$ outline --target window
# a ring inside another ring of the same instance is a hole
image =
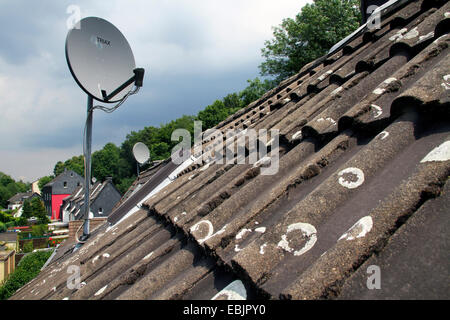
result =
[[[63,184],[64,188],[67,188],[67,182],[65,180]]]
[[[98,210],[98,214],[102,215],[103,213],[103,208],[100,207]]]

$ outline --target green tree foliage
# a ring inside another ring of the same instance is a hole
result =
[[[64,163],[60,161],[55,165],[54,170],[54,175],[57,176],[62,173],[65,169],[74,171],[81,176],[84,176],[84,158],[81,154],[80,156],[75,156],[70,159],[65,161]]]
[[[251,80],[247,80],[248,84],[244,90],[240,92],[239,97],[242,102],[241,102],[244,107],[255,101],[268,91],[272,89],[276,86],[277,82],[273,80],[266,79],[262,81],[258,78]]]
[[[47,215],[47,211],[45,210],[45,206],[43,202],[40,198],[36,197],[31,200],[31,204],[32,212],[34,217],[38,218],[38,223],[41,224],[46,224],[50,222]]]
[[[32,236],[37,237],[41,237],[45,235],[48,231],[48,225],[46,224],[37,224],[32,226]]]
[[[33,215],[33,211],[31,203],[31,200],[26,200],[23,205],[22,212],[22,217],[27,218],[27,219],[32,217]]]
[[[97,151],[92,154],[92,160],[94,165],[92,167],[93,172],[93,176],[101,181],[105,181],[106,177],[111,176],[115,178],[114,182],[116,183],[119,182],[119,169],[120,149],[116,145],[112,143],[108,143],[101,150]]]
[[[0,211],[0,232],[2,232],[6,231],[8,227],[15,226],[24,226],[28,225],[28,223],[27,219],[23,217],[15,218],[13,217],[12,212],[8,210],[9,211]]]
[[[260,66],[261,74],[265,76],[275,76],[278,81],[282,80],[296,73],[306,64],[324,55],[332,46],[359,27],[361,19],[361,15],[359,7],[360,0],[314,0],[314,3],[305,5],[295,19],[290,18],[284,19],[280,26],[273,28],[273,34],[274,38],[265,42],[265,46],[262,50],[262,56],[266,59]]]
[[[45,176],[39,179],[38,184],[39,189],[42,190],[43,187],[48,183],[52,181],[55,177],[56,176],[51,175],[49,176]]]
[[[23,247],[23,253],[29,253],[33,251],[34,250],[33,241],[34,240],[29,240],[31,241],[26,241]]]
[[[53,251],[47,251],[43,252],[38,252],[32,253],[24,257],[20,262],[18,266],[15,271],[11,274],[7,280],[0,288],[0,300],[5,300],[12,296],[15,292],[38,275],[42,267],[51,255]]]
[[[8,175],[7,175],[0,171],[0,208],[6,208],[8,205],[8,200],[16,194],[18,193],[27,192],[30,188],[30,184],[19,181],[17,182]]]

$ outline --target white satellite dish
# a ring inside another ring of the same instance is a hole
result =
[[[133,53],[126,39],[118,29],[106,20],[96,17],[87,17],[74,24],[74,28],[69,31],[66,40],[65,48],[66,58],[70,71],[76,82],[88,96],[87,103],[87,116],[83,149],[85,160],[85,196],[84,217],[85,221],[82,238],[84,242],[89,236],[90,189],[91,165],[92,123],[94,108],[110,113],[116,110],[129,96],[138,92],[139,88],[143,86],[144,69],[136,68]],[[104,106],[93,106],[93,99],[106,103],[118,103],[114,107],[108,108]]]
[[[66,41],[66,57],[69,68],[75,80],[84,91],[95,99],[102,102],[113,103],[120,101],[132,88],[135,75],[135,62],[133,53],[127,40],[117,28],[106,20],[95,17],[89,17],[81,20],[79,24],[79,28],[74,28],[69,31]],[[119,88],[121,90],[114,95],[109,96]],[[128,82],[127,81],[133,78],[133,80]]]
[[[149,159],[150,157],[150,153],[148,148],[144,143],[140,142],[139,142],[135,144],[133,148],[133,154],[137,162],[141,165],[145,164]]]

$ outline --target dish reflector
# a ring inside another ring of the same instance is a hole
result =
[[[150,153],[148,147],[143,143],[139,142],[135,144],[133,148],[133,154],[137,162],[142,165],[148,161],[150,157]]]
[[[114,103],[120,101],[133,87],[133,83],[107,101],[103,98],[110,94],[129,79],[134,76],[135,62],[133,54],[129,44],[126,39],[118,29],[106,20],[96,17],[88,17],[81,20],[79,24],[75,24],[76,27],[70,30],[66,39],[66,57],[69,68],[75,80],[84,91],[98,101],[108,103]]]

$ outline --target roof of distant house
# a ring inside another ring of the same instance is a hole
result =
[[[17,233],[15,232],[2,232],[4,233],[0,233],[0,241],[11,242],[16,242],[17,240]]]

